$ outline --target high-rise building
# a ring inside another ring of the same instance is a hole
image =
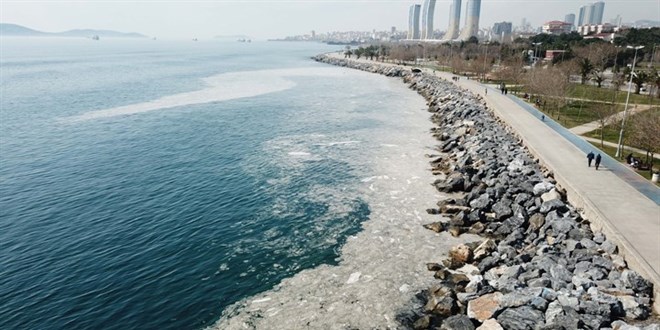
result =
[[[588,6],[582,6],[581,8],[580,6],[579,12],[577,26],[581,26],[586,22],[584,21],[586,8]]]
[[[494,23],[492,30],[493,35],[494,34],[499,35],[503,33],[508,34],[512,33],[512,22],[501,22],[499,23]]]
[[[420,28],[419,24],[420,12],[421,7],[418,3],[410,6],[409,13],[409,20],[408,39],[420,39]]]
[[[575,25],[575,14],[567,14],[565,17],[564,22],[569,23],[572,25]]]
[[[467,13],[466,16],[466,21],[464,26],[460,34],[459,39],[463,40],[467,40],[471,37],[478,35],[479,29],[480,10],[481,0],[468,0],[466,8]]]
[[[592,25],[598,25],[602,24],[605,4],[602,0],[597,2],[580,7],[580,10],[578,19],[577,26]]]
[[[590,19],[590,24],[594,25],[598,25],[602,24],[605,4],[601,1],[592,4],[593,8],[592,15]]]
[[[433,25],[434,9],[436,0],[425,0],[423,4],[422,13],[422,22],[421,39],[433,39]]]
[[[592,4],[585,6],[585,11],[583,21],[583,25],[588,25],[592,24],[592,19],[594,12],[594,5]]]
[[[449,13],[450,13],[448,30],[442,40],[452,40],[458,38],[459,34],[461,9],[462,1],[460,0],[453,0],[451,4],[450,3],[450,8]]]
[[[500,42],[507,42],[511,41],[511,37],[513,28],[512,22],[502,22],[498,23],[494,23],[493,27],[491,31],[491,40],[496,40]]]

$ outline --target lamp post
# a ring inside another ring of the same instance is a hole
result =
[[[486,82],[486,67],[488,52],[488,42],[487,42],[484,44],[486,48],[485,49],[485,55],[483,69],[483,76],[482,81]]]
[[[537,54],[538,50],[538,46],[542,44],[542,42],[538,42],[536,43],[531,43],[535,46],[534,59],[535,59],[534,63],[535,67],[538,60],[538,56]]]
[[[633,61],[628,89],[624,111],[618,142],[615,157],[621,157],[622,151],[622,141],[625,124],[627,113],[632,84],[632,80],[634,73],[636,61],[637,53],[638,50],[644,48],[644,46],[635,46],[637,47],[630,46],[626,47],[630,49],[635,49],[635,53]]]

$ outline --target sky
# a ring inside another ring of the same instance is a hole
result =
[[[80,28],[105,29],[126,32],[135,32],[164,39],[210,38],[220,35],[247,35],[254,39],[279,38],[292,35],[309,34],[312,29],[319,33],[334,31],[355,31],[388,30],[394,25],[398,30],[407,30],[408,6],[424,1],[396,0],[260,0],[231,1],[193,0],[189,1],[123,0],[82,0],[74,1],[52,0],[0,0],[0,22],[18,24],[41,31],[56,32]],[[563,20],[565,14],[578,12],[580,6],[593,2],[585,0],[482,0],[480,27],[490,27],[495,22],[510,21],[519,26],[523,17],[534,26],[539,26],[544,22],[552,20]],[[621,14],[624,22],[646,19],[660,21],[660,0],[605,0],[604,22]],[[450,0],[437,0],[434,23],[435,29],[446,30]],[[467,0],[462,1],[464,14]]]

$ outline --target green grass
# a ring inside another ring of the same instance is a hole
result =
[[[615,91],[606,87],[598,88],[597,86],[574,84],[572,89],[569,93],[569,97],[576,98],[583,98],[596,101],[611,102],[614,100],[615,95]],[[630,95],[630,99],[629,103],[634,104],[643,104],[660,103],[659,99],[643,95],[634,94],[634,86]],[[616,94],[616,103],[625,103],[627,95],[627,92],[619,91]]]
[[[600,143],[594,142],[590,142],[594,147],[600,150],[615,159],[617,159],[615,156],[616,154],[616,148],[614,147],[605,146],[601,147]],[[651,180],[652,172],[648,170],[639,171],[633,169],[636,173],[640,175],[649,180]],[[660,160],[656,159],[653,159],[653,169],[657,171],[660,167]],[[633,151],[633,156],[640,159],[645,160],[646,158],[645,154],[640,154]],[[631,152],[624,148],[624,152],[621,154],[626,155]],[[625,163],[625,159],[618,159],[622,163]],[[660,186],[660,181],[655,185]]]
[[[605,126],[603,129],[603,140],[609,142],[618,143],[618,140],[621,126],[621,122],[616,122]],[[585,136],[600,139],[600,131],[599,129],[584,134]],[[656,107],[645,111],[652,111],[660,117],[660,108]],[[624,130],[624,141],[625,143],[626,134],[631,128],[627,126]],[[628,123],[632,122],[628,119]],[[635,115],[630,116],[634,117]]]
[[[563,126],[567,128],[570,128],[582,125],[590,122],[597,121],[598,117],[593,110],[600,107],[607,106],[612,106],[601,103],[595,102],[572,101],[568,104],[557,111],[555,107],[548,104],[546,107],[541,106],[540,110],[546,114],[549,117],[558,122]],[[615,105],[615,111],[623,111],[624,106],[620,105]]]

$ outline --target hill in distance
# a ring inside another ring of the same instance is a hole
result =
[[[20,25],[4,23],[0,23],[0,36],[19,36],[28,37],[32,36],[45,37],[90,37],[94,36],[114,38],[147,38],[147,36],[137,33],[127,33],[108,30],[82,29],[78,29],[61,32],[53,33],[40,31],[28,28]]]

